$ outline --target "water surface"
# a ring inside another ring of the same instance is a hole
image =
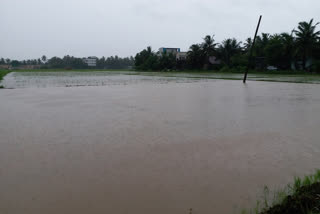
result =
[[[23,72],[12,72],[5,76],[4,80],[0,84],[6,88],[23,88],[66,87],[93,86],[125,85],[130,84],[151,83],[164,84],[171,83],[202,82],[217,79],[221,79],[242,80],[244,74],[238,73],[228,73],[206,72],[147,72],[125,71],[41,71]],[[320,84],[320,75],[285,75],[273,74],[270,72],[269,74],[249,73],[248,80],[261,81],[304,83]]]
[[[249,82],[245,86],[239,81],[212,80],[192,82],[170,82],[166,84],[140,81],[136,84],[126,84],[91,87],[51,87],[41,88],[27,87],[11,90],[0,90],[0,213],[17,214],[25,213],[40,214],[74,213],[81,214],[124,213],[139,214],[143,213],[162,214],[187,214],[190,207],[198,214],[225,213],[237,213],[241,208],[253,205],[265,185],[272,187],[279,187],[292,180],[293,176],[312,172],[320,166],[320,86],[316,85],[262,82]]]
[[[116,85],[139,84],[139,83],[164,84],[174,82],[174,83],[185,82],[195,82],[200,80],[205,81],[205,78],[179,77],[171,77],[159,75],[146,75],[141,75],[137,72],[109,71],[92,71],[88,72],[84,71],[61,71],[57,72],[14,72],[7,74],[1,84],[6,88],[34,88],[57,87],[68,87],[91,86],[105,86]]]

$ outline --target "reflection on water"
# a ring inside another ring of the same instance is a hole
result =
[[[258,82],[249,82],[246,86],[239,81],[224,81],[165,84],[150,84],[144,83],[101,87],[47,88],[28,88],[0,91],[0,213],[18,214],[23,213],[43,214],[70,213],[85,214],[111,213],[115,214],[122,213],[186,214],[191,207],[198,214],[221,213],[235,213],[242,208],[253,205],[264,185],[278,187],[287,183],[293,176],[308,173],[320,166],[320,86],[316,85]]]

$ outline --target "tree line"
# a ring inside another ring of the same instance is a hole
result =
[[[274,34],[263,33],[257,36],[255,45],[253,51],[254,60],[249,65],[251,69],[264,69],[268,68],[284,70],[303,70],[320,72],[320,31],[317,31],[317,25],[320,23],[314,23],[313,18],[308,22],[299,22],[297,28],[288,33]],[[140,70],[171,70],[194,69],[198,70],[205,69],[239,70],[248,65],[248,57],[253,42],[253,38],[249,38],[244,42],[239,41],[234,38],[229,38],[224,40],[220,43],[215,42],[214,36],[206,35],[201,43],[197,44],[192,44],[189,49],[185,60],[177,60],[174,54],[161,53],[153,51],[150,46],[135,55],[135,67]],[[216,60],[212,62],[215,58]]]
[[[248,64],[248,59],[249,51],[252,46],[253,39],[249,38],[242,42],[234,38],[229,38],[224,40],[220,43],[215,42],[214,36],[206,35],[201,43],[193,44],[189,47],[186,58],[182,60],[177,59],[175,54],[171,53],[161,53],[154,51],[149,47],[136,54],[135,58],[131,57],[122,58],[117,56],[103,57],[97,59],[97,69],[127,69],[133,67],[138,70],[182,70],[186,69],[195,70],[209,69],[218,70],[233,70],[238,71],[244,69]],[[253,50],[254,59],[249,68],[262,70],[271,67],[281,70],[300,70],[320,72],[320,31],[316,31],[319,23],[314,23],[313,18],[308,22],[299,22],[297,28],[288,33],[273,34],[263,33],[257,36],[256,43]],[[0,66],[4,65],[16,68],[22,67],[62,69],[84,69],[89,68],[83,59],[67,55],[61,58],[57,57],[53,57],[48,60],[46,56],[36,59],[24,60],[20,61],[0,58]]]
[[[22,68],[30,66],[34,68],[49,69],[85,69],[89,68],[82,58],[73,57],[68,55],[61,58],[57,57],[53,57],[49,59],[45,55],[40,58],[28,60],[20,60],[22,61],[0,58],[0,65],[5,65],[9,66],[13,68],[17,68],[21,67]],[[126,69],[130,68],[134,66],[134,57],[127,57],[123,58],[116,56],[106,57],[97,58],[97,66],[93,68],[102,69]]]

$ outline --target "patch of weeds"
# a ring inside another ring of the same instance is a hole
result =
[[[264,191],[262,201],[257,201],[256,207],[251,210],[242,210],[241,213],[244,214],[248,213],[263,214],[320,214],[320,170],[318,170],[312,175],[308,175],[303,178],[295,177],[293,183],[287,185],[283,190],[276,191],[272,194],[267,186],[264,187]]]

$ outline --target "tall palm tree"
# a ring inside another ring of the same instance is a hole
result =
[[[283,45],[283,53],[285,57],[287,62],[286,61],[288,69],[290,69],[291,63],[295,61],[294,60],[296,55],[296,42],[294,37],[293,36],[293,30],[291,34],[287,33],[282,33],[280,34],[282,43]]]
[[[202,46],[198,44],[194,44],[191,46],[190,47],[188,52],[187,55],[188,62],[190,62],[192,68],[201,68],[203,64],[203,52],[201,47]]]
[[[209,57],[214,55],[216,51],[216,49],[217,43],[215,43],[214,36],[213,34],[213,36],[207,35],[204,39],[204,41],[201,46],[203,53],[203,54],[205,58],[205,64],[209,65]]]
[[[241,52],[241,42],[238,42],[235,38],[229,39],[231,38],[224,40],[220,46],[219,47],[219,51],[221,55],[223,61],[229,66],[231,65],[231,57]]]
[[[41,58],[41,60],[44,62],[42,63],[46,63],[47,59],[47,58],[44,54]]]
[[[151,46],[149,46],[147,47],[147,51],[150,55],[152,53],[152,49]]]
[[[312,19],[308,22],[300,22],[297,29],[293,31],[295,34],[297,38],[296,38],[299,51],[302,56],[303,69],[306,69],[306,66],[307,58],[311,57],[311,53],[314,46],[316,44],[320,37],[320,31],[316,31],[316,26],[320,23],[313,24],[313,19]]]
[[[267,33],[262,33],[261,36],[257,36],[256,39],[256,41],[254,49],[254,55],[257,57],[265,57],[265,49],[269,42],[271,38],[271,35]]]
[[[244,51],[247,52],[249,51],[251,47],[253,42],[251,38],[249,38],[251,37],[247,38],[244,44]]]

